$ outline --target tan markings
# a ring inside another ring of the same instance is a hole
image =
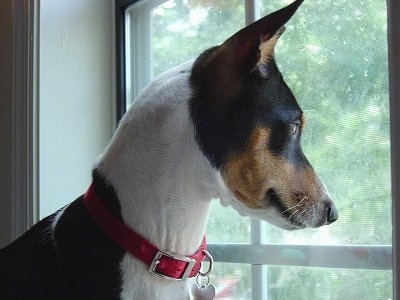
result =
[[[302,113],[300,123],[301,121],[301,128],[304,128],[305,127],[307,122],[306,123],[306,118],[304,114],[305,113]]]
[[[280,36],[283,32],[285,28],[283,27],[277,31],[272,37],[268,36],[262,37],[260,43],[259,50],[260,48],[261,55],[259,63],[267,64],[269,60],[273,57],[274,53],[274,49],[277,42]]]
[[[311,167],[300,168],[296,167],[288,161],[271,153],[268,149],[268,142],[270,134],[270,129],[265,127],[258,127],[253,130],[246,148],[244,152],[233,154],[222,169],[222,175],[225,181],[228,186],[239,200],[248,207],[254,209],[267,209],[270,205],[266,196],[267,191],[272,188],[278,194],[283,206],[289,208],[294,206],[301,201],[302,209],[310,208],[315,202],[320,201],[324,194],[324,190]]]
[[[267,143],[269,136],[269,128],[258,128],[253,131],[246,149],[243,153],[236,154],[232,156],[222,170],[222,174],[227,184],[235,194],[235,196],[247,206],[251,208],[258,209],[265,208],[265,204],[262,200],[266,192],[267,187],[266,180],[268,174],[268,170],[272,167],[274,159],[267,150]]]

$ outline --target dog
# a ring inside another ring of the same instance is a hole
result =
[[[336,221],[338,213],[324,186],[301,150],[300,140],[304,123],[303,113],[281,75],[274,60],[274,47],[287,22],[303,1],[298,0],[239,31],[220,45],[206,50],[195,60],[179,66],[155,78],[141,93],[121,121],[109,144],[93,169],[93,181],[86,193],[65,207],[36,224],[25,234],[0,252],[0,299],[190,299],[189,286],[199,272],[201,262],[207,254],[204,235],[211,198],[218,198],[226,205],[230,205],[242,215],[258,218],[285,229],[292,230],[309,227],[316,228]]]

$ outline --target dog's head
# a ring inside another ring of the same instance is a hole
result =
[[[298,0],[290,5],[254,23],[235,34],[218,47],[211,48],[200,55],[193,65],[190,80],[193,87],[193,95],[190,101],[190,114],[195,127],[196,137],[202,151],[214,167],[220,171],[224,182],[233,195],[232,204],[239,213],[259,218],[286,229],[291,229],[320,226],[334,222],[338,217],[337,211],[324,186],[301,150],[300,140],[304,123],[303,113],[291,91],[285,83],[274,61],[274,45],[284,30],[283,25],[288,21],[303,1]]]

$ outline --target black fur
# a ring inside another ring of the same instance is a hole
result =
[[[270,61],[268,65],[261,67],[266,68],[269,76],[265,77],[266,70],[261,71],[257,68],[236,84],[237,94],[230,99],[211,98],[209,91],[213,87],[205,86],[199,69],[204,64],[202,60],[208,59],[201,55],[194,65],[191,80],[195,92],[190,101],[190,107],[191,117],[195,126],[197,140],[203,152],[217,169],[221,169],[227,161],[231,154],[245,150],[250,135],[256,126],[263,126],[271,128],[271,136],[268,150],[276,155],[280,155],[297,163],[308,164],[301,150],[300,143],[300,136],[295,137],[291,136],[291,125],[301,121],[302,112],[292,93],[284,81],[274,61]]]
[[[124,254],[123,250],[103,234],[88,214],[83,202],[83,195],[67,207],[58,222],[53,233],[51,226],[56,214],[51,215],[38,223],[16,241],[0,251],[0,299],[119,299],[121,284],[119,266]],[[96,171],[94,177],[95,190],[99,197],[108,207],[112,207],[113,213],[120,217],[120,207],[114,191]]]
[[[256,126],[267,126],[272,132],[268,150],[277,155],[281,155],[288,159],[295,159],[297,164],[308,164],[301,150],[299,138],[293,138],[290,130],[293,123],[300,123],[302,112],[292,93],[284,81],[274,61],[273,51],[266,53],[267,57],[262,58],[260,47],[270,39],[279,37],[284,30],[283,26],[291,17],[304,0],[297,0],[291,4],[257,21],[238,32],[225,41],[221,46],[211,48],[202,53],[194,63],[190,79],[194,92],[189,104],[191,118],[194,124],[196,132],[196,138],[204,154],[217,169],[221,169],[233,153],[243,151],[247,145],[250,135]]]

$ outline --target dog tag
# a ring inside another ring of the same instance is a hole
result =
[[[200,287],[196,284],[193,284],[192,286],[191,293],[192,291],[193,300],[213,300],[215,295],[215,286],[212,284],[204,285]]]

